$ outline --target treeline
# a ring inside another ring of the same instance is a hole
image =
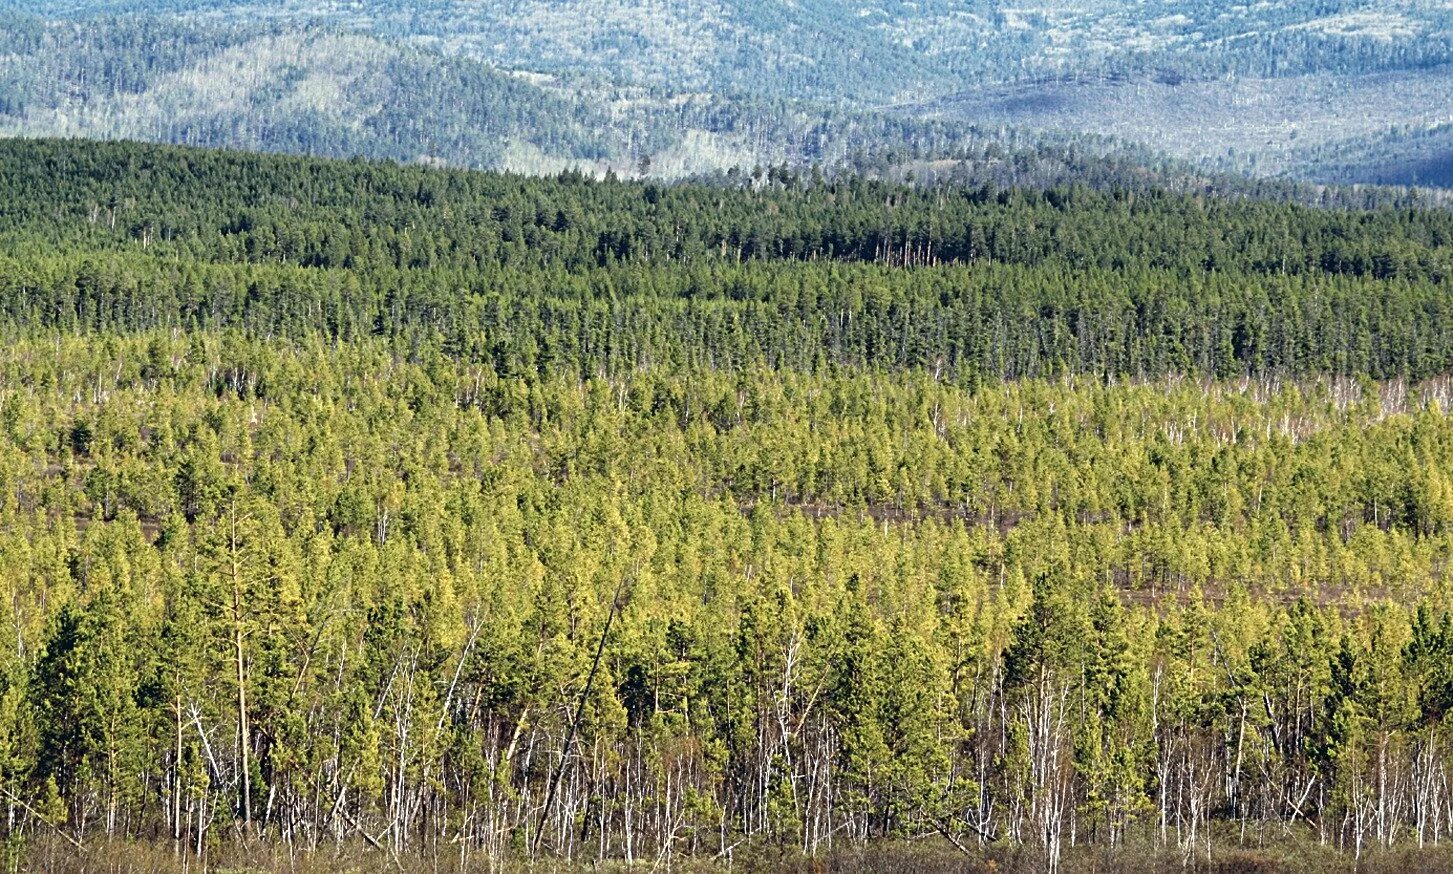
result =
[[[19,141],[0,148],[0,233],[15,253],[0,263],[0,312],[11,325],[92,331],[237,327],[265,335],[388,336],[403,343],[436,342],[464,360],[488,361],[500,372],[616,373],[651,365],[923,368],[958,379],[1011,378],[1081,372],[1122,375],[1280,373],[1426,377],[1447,371],[1453,351],[1448,290],[1453,213],[1409,208],[1354,212],[1159,193],[922,188],[859,179],[829,180],[777,170],[721,187],[589,180],[573,173],[545,179],[136,146]]]
[[[314,269],[284,265],[175,262],[147,255],[103,253],[91,256],[0,258],[0,321],[12,328],[45,327],[71,333],[238,328],[262,336],[305,337],[316,332],[344,342],[375,335],[391,338],[401,350],[435,342],[462,361],[487,362],[501,373],[625,374],[638,368],[671,365],[730,369],[756,364],[811,372],[845,366],[878,369],[921,368],[962,382],[1081,373],[1141,376],[1180,373],[1222,376],[1280,373],[1427,377],[1447,371],[1453,351],[1453,315],[1445,286],[1322,276],[1247,277],[1157,269],[1117,270],[1008,265],[903,269],[870,264],[757,262],[560,269],[497,266],[478,270]]]
[[[426,349],[410,360],[377,341],[296,343],[196,332],[9,340],[0,352],[0,628],[10,645],[0,649],[0,781],[13,849],[57,831],[87,848],[111,840],[160,842],[188,860],[240,839],[315,850],[342,839],[460,869],[547,852],[576,861],[726,856],[767,848],[781,858],[937,831],[966,848],[1025,844],[1041,867],[1083,847],[1155,849],[1197,863],[1229,844],[1323,843],[1355,855],[1379,846],[1439,843],[1453,828],[1446,713],[1453,626],[1445,575],[1453,534],[1453,427],[1444,413],[1448,384],[1034,381],[965,391],[927,377],[656,370],[621,379],[510,377]]]
[[[1447,246],[1453,238],[1453,212],[1404,206],[1370,211],[1322,210],[1292,205],[1132,190],[1099,192],[1075,185],[1045,191],[945,186],[922,188],[858,177],[830,179],[781,167],[734,175],[730,187],[590,180],[574,171],[544,178],[123,144],[12,140],[0,147],[0,193],[12,206],[0,219],[0,232],[72,245],[160,247],[194,257],[233,261],[281,261],[310,266],[478,267],[496,263],[575,267],[619,261],[849,260],[899,265],[1009,263],[1111,267],[1169,267],[1199,272],[1368,275],[1442,282],[1453,270]]]

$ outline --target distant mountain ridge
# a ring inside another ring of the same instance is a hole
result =
[[[448,52],[476,56],[501,67],[676,90],[733,90],[787,97],[874,102],[930,97],[981,84],[1104,71],[1177,77],[1272,76],[1414,68],[1442,63],[1453,49],[1453,8],[1436,0],[1289,0],[1277,3],[1226,3],[1209,0],[1034,0],[1012,3],[990,0],[652,0],[452,0],[258,3],[215,0],[8,0],[0,5],[57,17],[85,17],[99,13],[160,14],[183,20],[244,21],[319,21],[439,46]]]
[[[896,114],[769,98],[620,87],[572,89],[493,67],[483,61],[325,24],[239,23],[200,20],[180,23],[149,17],[54,20],[11,15],[0,25],[0,135],[126,139],[338,157],[360,157],[550,174],[574,166],[591,172],[676,178],[758,166],[853,166],[885,174],[922,159],[972,159],[974,182],[1051,185],[1081,174],[1089,181],[1130,183],[1130,161],[1123,157],[1088,167],[1116,148],[1106,141],[1052,147],[1009,130],[983,130],[961,121],[920,120]],[[1161,177],[1152,156],[1136,156],[1133,173]]]
[[[1167,0],[1039,0],[1015,5],[991,0],[796,0],[787,3],[738,0],[459,0],[254,3],[212,0],[0,0],[0,132],[24,134],[117,137],[334,155],[348,154],[549,172],[571,165],[678,177],[756,163],[829,164],[883,149],[941,158],[971,140],[1034,141],[1038,132],[1109,137],[1218,169],[1315,181],[1414,183],[1448,158],[1442,150],[1410,162],[1374,151],[1398,130],[1453,123],[1453,6],[1433,0],[1298,0],[1278,4]]]

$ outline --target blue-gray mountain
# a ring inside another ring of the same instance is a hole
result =
[[[1230,3],[1190,0],[1001,3],[987,0],[749,2],[745,0],[469,0],[245,3],[229,0],[2,0],[5,20],[0,76],[0,127],[11,133],[100,135],[543,170],[569,163],[671,176],[754,163],[830,163],[895,147],[932,159],[962,148],[970,125],[997,134],[1000,128],[1113,138],[1223,170],[1331,181],[1426,182],[1446,152],[1405,161],[1403,140],[1452,121],[1453,7],[1437,1]]]

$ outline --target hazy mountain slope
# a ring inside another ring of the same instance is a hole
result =
[[[267,4],[217,0],[42,0],[38,10],[52,15],[83,15],[101,11],[152,11],[187,17],[240,20],[316,18],[380,33],[430,41],[509,67],[669,87],[673,89],[743,90],[789,96],[873,100],[934,96],[989,82],[1089,71],[1157,71],[1189,76],[1231,73],[1265,76],[1328,70],[1347,72],[1418,67],[1447,58],[1453,39],[1453,8],[1440,0],[1292,0],[1277,3],[1206,0],[1032,0],[1011,3],[998,0],[609,0],[356,0],[318,3],[289,0]]]
[[[346,156],[356,154],[407,160],[437,158],[454,164],[497,165],[512,142],[563,157],[596,158],[604,152],[604,123],[579,101],[564,100],[528,83],[477,64],[424,53],[373,37],[315,30],[247,31],[232,27],[176,28],[142,20],[82,24],[0,27],[0,133],[125,138]]]
[[[0,134],[131,139],[323,155],[368,157],[547,173],[575,165],[592,171],[677,177],[758,165],[860,165],[883,173],[924,158],[968,157],[967,178],[999,184],[1051,184],[1081,178],[1099,184],[1132,184],[1151,177],[1182,185],[1184,169],[1147,177],[1147,159],[1103,161],[1114,145],[1088,142],[1069,152],[1063,146],[1046,149],[1012,131],[984,131],[965,124],[785,100],[607,85],[565,87],[544,77],[505,73],[479,60],[325,25],[219,23],[201,18],[186,24],[142,17],[58,20],[11,16],[0,22]]]
[[[1114,137],[1213,168],[1321,181],[1377,181],[1410,176],[1376,169],[1401,160],[1387,133],[1452,121],[1453,5],[1443,0],[1289,0],[1277,3],[1198,0],[878,0],[453,0],[336,2],[204,0],[0,0],[0,9],[36,11],[75,29],[74,43],[9,51],[0,65],[0,131],[92,135],[411,159],[429,155],[455,164],[550,169],[574,161],[633,173],[644,166],[671,176],[755,163],[835,163],[854,153],[905,149],[915,157],[944,157],[965,138],[918,123],[927,116],[956,131],[1009,128]],[[154,13],[180,32],[151,41],[105,33],[140,25],[96,15]],[[1308,156],[1361,150],[1363,159],[1330,162]],[[96,94],[98,80],[123,94]]]
[[[1301,157],[1314,168],[1313,174],[1333,181],[1364,180],[1380,184],[1453,188],[1453,124],[1443,124],[1405,129],[1364,140],[1338,144],[1336,148],[1312,150]]]
[[[51,4],[42,11],[54,16],[145,11],[189,19],[236,21],[308,19],[400,38],[489,61],[501,67],[547,73],[581,81],[653,86],[678,91],[738,91],[775,96],[872,101],[907,97],[922,83],[943,79],[945,71],[891,33],[862,26],[860,17],[840,2],[758,3],[740,0],[523,0],[519,2],[329,3],[284,2],[273,4],[143,2],[135,3],[93,2]]]
[[[978,138],[963,124],[948,125],[789,103],[698,94],[684,95],[635,87],[560,88],[493,68],[485,62],[387,38],[314,25],[175,22],[140,17],[50,21],[13,15],[0,21],[0,134],[131,139],[325,155],[435,161],[470,167],[501,167],[538,172],[576,166],[634,174],[644,169],[671,177],[761,163],[839,163],[851,153],[883,143],[942,154]]]
[[[1306,160],[1306,150],[1373,136],[1394,125],[1423,127],[1453,121],[1453,69],[1452,65],[1414,70],[1346,75],[1319,73],[1292,77],[1173,81],[1138,79],[1052,80],[979,89],[950,98],[904,109],[910,115],[930,114],[988,125],[1014,125],[1030,129],[1087,132],[1141,142],[1165,153],[1188,159],[1208,158],[1227,168],[1259,173],[1297,173],[1314,166]]]

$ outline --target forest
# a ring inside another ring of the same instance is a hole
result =
[[[1453,862],[1453,595],[1447,575],[1453,552],[1453,214],[1409,195],[1367,207],[1303,205],[1166,190],[917,185],[764,167],[697,184],[482,173],[129,144],[0,141],[0,849],[11,871],[777,869],[1000,871],[1436,871]]]
[[[472,56],[320,22],[258,22],[251,9],[242,21],[210,17],[125,15],[68,20],[37,17],[34,11],[8,12],[0,2],[0,134],[137,140],[343,158],[352,157],[550,174],[566,167],[672,179],[763,163],[846,168],[864,163],[899,164],[910,158],[961,159],[966,151],[995,150],[973,164],[978,181],[1049,186],[1070,175],[1058,165],[1075,162],[1074,177],[1089,182],[1108,176],[1121,181],[1160,175],[1172,180],[1202,175],[1163,159],[1085,137],[1055,137],[873,110],[832,100],[806,101],[739,91],[677,92],[662,84],[603,83],[568,85],[549,76],[500,68]]]
[[[1444,144],[1420,134],[1447,122],[1453,13],[1443,0],[1281,0],[1273,4],[1195,0],[1041,0],[1029,5],[1002,0],[776,0],[462,0],[311,2],[300,0],[0,0],[0,135],[117,139],[549,174],[570,167],[673,180],[762,163],[840,170],[888,162],[939,167],[967,149],[1005,149],[1003,160],[967,162],[975,181],[1040,188],[1112,174],[1121,185],[1153,177],[1250,176],[1283,184],[1441,184]],[[1074,174],[1057,173],[1065,162],[1090,165]],[[1409,162],[1409,151],[1434,152]]]
[[[348,3],[311,3],[287,0],[264,5],[228,0],[2,0],[0,11],[13,10],[59,22],[95,24],[112,17],[144,17],[187,24],[309,22],[423,46],[448,45],[503,69],[536,71],[570,82],[599,81],[717,93],[843,101],[862,107],[948,94],[981,85],[1050,76],[1081,77],[1103,75],[1199,79],[1228,76],[1283,77],[1325,71],[1348,75],[1441,66],[1449,60],[1451,11],[1436,0],[1402,0],[1392,5],[1364,0],[1284,0],[1275,4],[1166,0],[1150,5],[1113,0],[1044,0],[1028,5],[996,0],[889,0],[871,5],[844,0],[812,0],[791,5],[733,0],[665,0],[648,8],[621,0],[530,0],[521,4],[489,0],[358,0]]]

